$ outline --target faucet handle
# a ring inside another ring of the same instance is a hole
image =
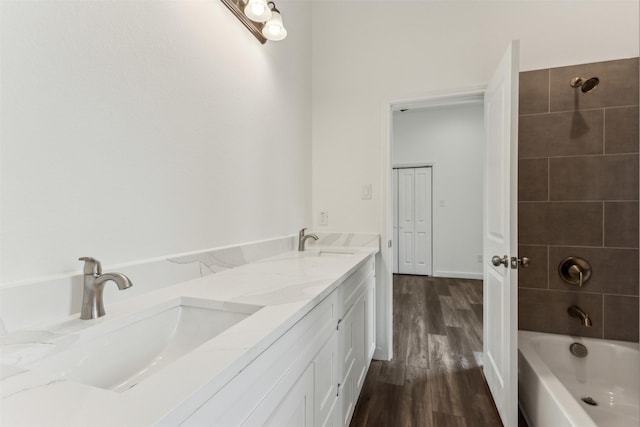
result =
[[[92,257],[82,257],[78,259],[85,262],[84,267],[84,274],[93,274],[102,275],[102,269],[100,261]]]
[[[305,231],[307,230],[306,226],[305,228],[302,228],[299,233],[299,237],[303,237],[305,235]]]

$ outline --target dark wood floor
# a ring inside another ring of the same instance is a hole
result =
[[[497,427],[502,425],[481,372],[482,348],[482,280],[447,279],[418,276],[395,275],[393,292],[394,304],[394,358],[391,362],[373,361],[369,370],[350,427],[367,426],[404,427]]]

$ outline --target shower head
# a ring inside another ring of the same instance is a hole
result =
[[[576,88],[580,87],[583,93],[588,93],[592,91],[597,87],[599,83],[599,77],[594,77],[587,79],[580,77],[571,78],[570,86]]]

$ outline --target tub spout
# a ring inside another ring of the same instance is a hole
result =
[[[579,318],[583,326],[590,327],[592,326],[592,322],[588,314],[585,312],[579,307],[575,305],[573,305],[568,308],[568,314],[572,317],[574,317]]]

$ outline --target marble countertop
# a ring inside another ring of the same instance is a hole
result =
[[[0,360],[1,424],[9,426],[74,426],[99,425],[136,426],[158,424],[177,425],[196,410],[337,287],[371,255],[377,252],[377,247],[349,247],[347,256],[317,256],[321,246],[305,252],[289,252],[158,290],[112,305],[106,300],[107,316],[93,320],[80,320],[77,315],[59,323],[35,330],[16,331],[2,338]],[[124,392],[116,392],[63,379],[53,373],[28,369],[28,365],[49,355],[63,350],[77,341],[79,336],[90,335],[92,327],[110,325],[115,329],[130,322],[134,315],[180,297],[190,297],[256,305],[263,308]],[[340,250],[333,246],[329,251]]]

